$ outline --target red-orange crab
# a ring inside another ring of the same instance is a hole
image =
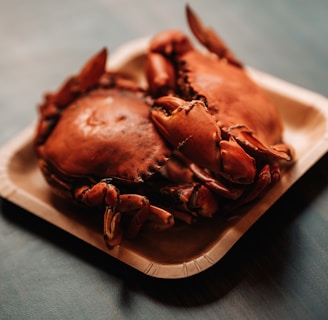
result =
[[[293,149],[282,141],[283,125],[275,105],[270,101],[261,88],[250,79],[242,65],[213,31],[205,27],[187,5],[187,16],[190,27],[196,37],[210,52],[205,52],[195,49],[188,37],[182,32],[174,30],[161,32],[151,40],[148,53],[147,70],[151,95],[158,98],[154,103],[152,119],[163,136],[186,157],[196,176],[214,191],[226,198],[236,199],[240,197],[239,204],[248,202],[257,197],[280,177],[280,160],[289,161],[293,160]]]
[[[129,192],[131,186],[148,179],[163,166],[171,152],[158,134],[149,118],[149,106],[145,101],[143,92],[132,82],[111,74],[105,71],[107,51],[104,49],[92,58],[77,76],[70,77],[56,93],[47,94],[39,109],[41,115],[35,140],[35,145],[41,169],[50,185],[62,195],[92,207],[104,207],[104,235],[109,247],[121,243],[121,213],[133,215],[125,233],[129,237],[135,236],[144,223],[153,217],[162,223],[161,229],[169,227],[173,224],[173,217],[169,212],[152,205],[144,195]],[[127,193],[120,193],[121,189]]]
[[[174,217],[170,212],[152,203],[149,199],[148,194],[158,203],[158,195],[153,190],[156,185],[165,186],[167,180],[163,178],[154,178],[171,155],[171,150],[154,127],[149,115],[150,104],[146,102],[145,93],[136,83],[117,74],[113,74],[105,70],[107,51],[105,48],[89,60],[78,75],[70,77],[56,93],[48,93],[39,108],[40,118],[35,139],[35,148],[38,158],[39,165],[47,181],[59,195],[91,207],[100,207],[104,212],[104,236],[108,246],[115,246],[121,242],[123,232],[126,237],[133,238],[146,223],[150,229],[163,230],[173,227]],[[217,209],[215,200],[209,190],[192,181],[180,180],[189,184],[179,186],[185,197],[178,200],[177,209],[183,207],[180,201],[185,201],[184,206],[192,211],[212,215]],[[150,187],[145,184],[154,179],[153,183]]]

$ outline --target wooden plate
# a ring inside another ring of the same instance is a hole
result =
[[[166,232],[157,234],[142,233],[138,238],[131,241],[124,240],[122,244],[110,250],[104,244],[102,231],[102,221],[79,207],[75,207],[54,196],[40,173],[32,147],[35,124],[32,124],[0,150],[0,195],[19,206],[129,265],[150,276],[162,278],[181,278],[190,276],[205,270],[220,260],[240,238],[292,184],[296,182],[306,171],[328,151],[328,100],[322,96],[255,70],[247,68],[249,73],[269,94],[279,108],[285,127],[284,140],[295,147],[297,158],[296,163],[283,173],[281,181],[271,189],[265,197],[233,215],[229,220],[218,217],[191,226],[185,225],[178,225]],[[148,39],[138,39],[119,48],[109,59],[110,68],[123,70],[136,76],[140,82],[144,82],[143,67]]]

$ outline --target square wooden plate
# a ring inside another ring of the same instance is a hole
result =
[[[19,206],[129,265],[150,276],[161,278],[181,278],[190,276],[205,270],[220,260],[239,239],[266,211],[272,204],[316,162],[328,151],[328,100],[322,96],[255,70],[248,68],[247,70],[253,79],[266,90],[278,107],[285,125],[284,140],[295,148],[297,157],[296,163],[282,174],[282,179],[263,198],[227,219],[218,217],[193,225],[179,225],[164,233],[154,234],[143,233],[136,239],[130,241],[124,240],[122,244],[112,249],[108,249],[103,240],[102,221],[94,216],[55,197],[51,192],[39,170],[32,147],[35,124],[31,125],[0,149],[0,195]],[[134,74],[142,84],[144,80],[143,69],[148,39],[138,39],[119,48],[109,59],[110,68],[122,70]]]

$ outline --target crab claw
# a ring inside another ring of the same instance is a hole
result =
[[[183,33],[177,30],[168,30],[159,33],[152,38],[147,55],[146,68],[146,73],[149,86],[149,90],[152,97],[158,97],[169,94],[176,91],[176,77],[177,77],[175,69],[173,65],[170,61],[171,57],[181,55],[186,52],[193,50],[193,47],[187,36]]]
[[[200,43],[204,45],[208,50],[214,53],[221,58],[225,58],[229,63],[238,67],[242,67],[243,65],[233,54],[228,48],[222,39],[217,35],[215,31],[210,28],[206,28],[191,8],[187,4],[186,9],[187,18],[189,26],[193,33]]]
[[[106,64],[107,56],[107,49],[103,47],[103,49],[90,58],[85,64],[80,71],[78,75],[70,77],[62,86],[53,96],[54,103],[59,107],[66,107],[74,99],[76,95],[85,91],[91,87],[97,82],[104,72]]]
[[[207,111],[204,103],[199,100],[188,102],[179,98],[170,96],[165,96],[155,100],[151,114],[152,120],[159,131],[169,143],[187,157],[191,161],[204,168],[221,175],[233,182],[247,184],[253,182],[256,173],[255,160],[244,151],[235,140],[222,140],[221,131],[214,119]]]
[[[179,98],[169,96],[165,96],[156,100],[153,108],[151,112],[151,116],[157,128],[164,137],[172,146],[180,151],[194,162],[215,172],[219,172],[219,165],[212,160],[219,158],[219,151],[217,144],[221,139],[221,135],[220,131],[211,115],[205,111],[205,105],[200,101],[196,100],[191,102],[187,102]]]
[[[107,56],[107,49],[104,48],[88,60],[86,64],[82,68],[79,73],[68,78],[59,88],[56,92],[48,93],[45,95],[45,99],[39,106],[41,117],[37,130],[35,141],[36,146],[42,144],[46,139],[55,125],[60,115],[60,110],[65,108],[78,96],[96,84],[105,71]]]

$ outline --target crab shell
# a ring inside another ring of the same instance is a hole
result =
[[[186,95],[191,94],[190,99],[199,98],[205,99],[208,111],[213,116],[220,128],[228,130],[229,127],[240,125],[244,125],[256,135],[257,139],[269,146],[280,142],[282,137],[283,127],[281,119],[276,107],[267,96],[262,89],[251,80],[243,68],[239,68],[216,56],[194,50],[186,53],[179,58],[179,63],[184,66],[180,70],[179,78],[184,79],[183,88]]]
[[[37,151],[43,171],[49,183],[57,188],[67,189],[67,191],[80,179],[95,181],[105,178],[112,178],[127,184],[143,182],[160,169],[170,155],[170,150],[158,133],[149,119],[149,107],[141,94],[129,90],[114,88],[103,88],[99,87],[90,91],[72,102],[69,106],[62,111],[59,120],[46,140],[42,144],[37,146]]]

